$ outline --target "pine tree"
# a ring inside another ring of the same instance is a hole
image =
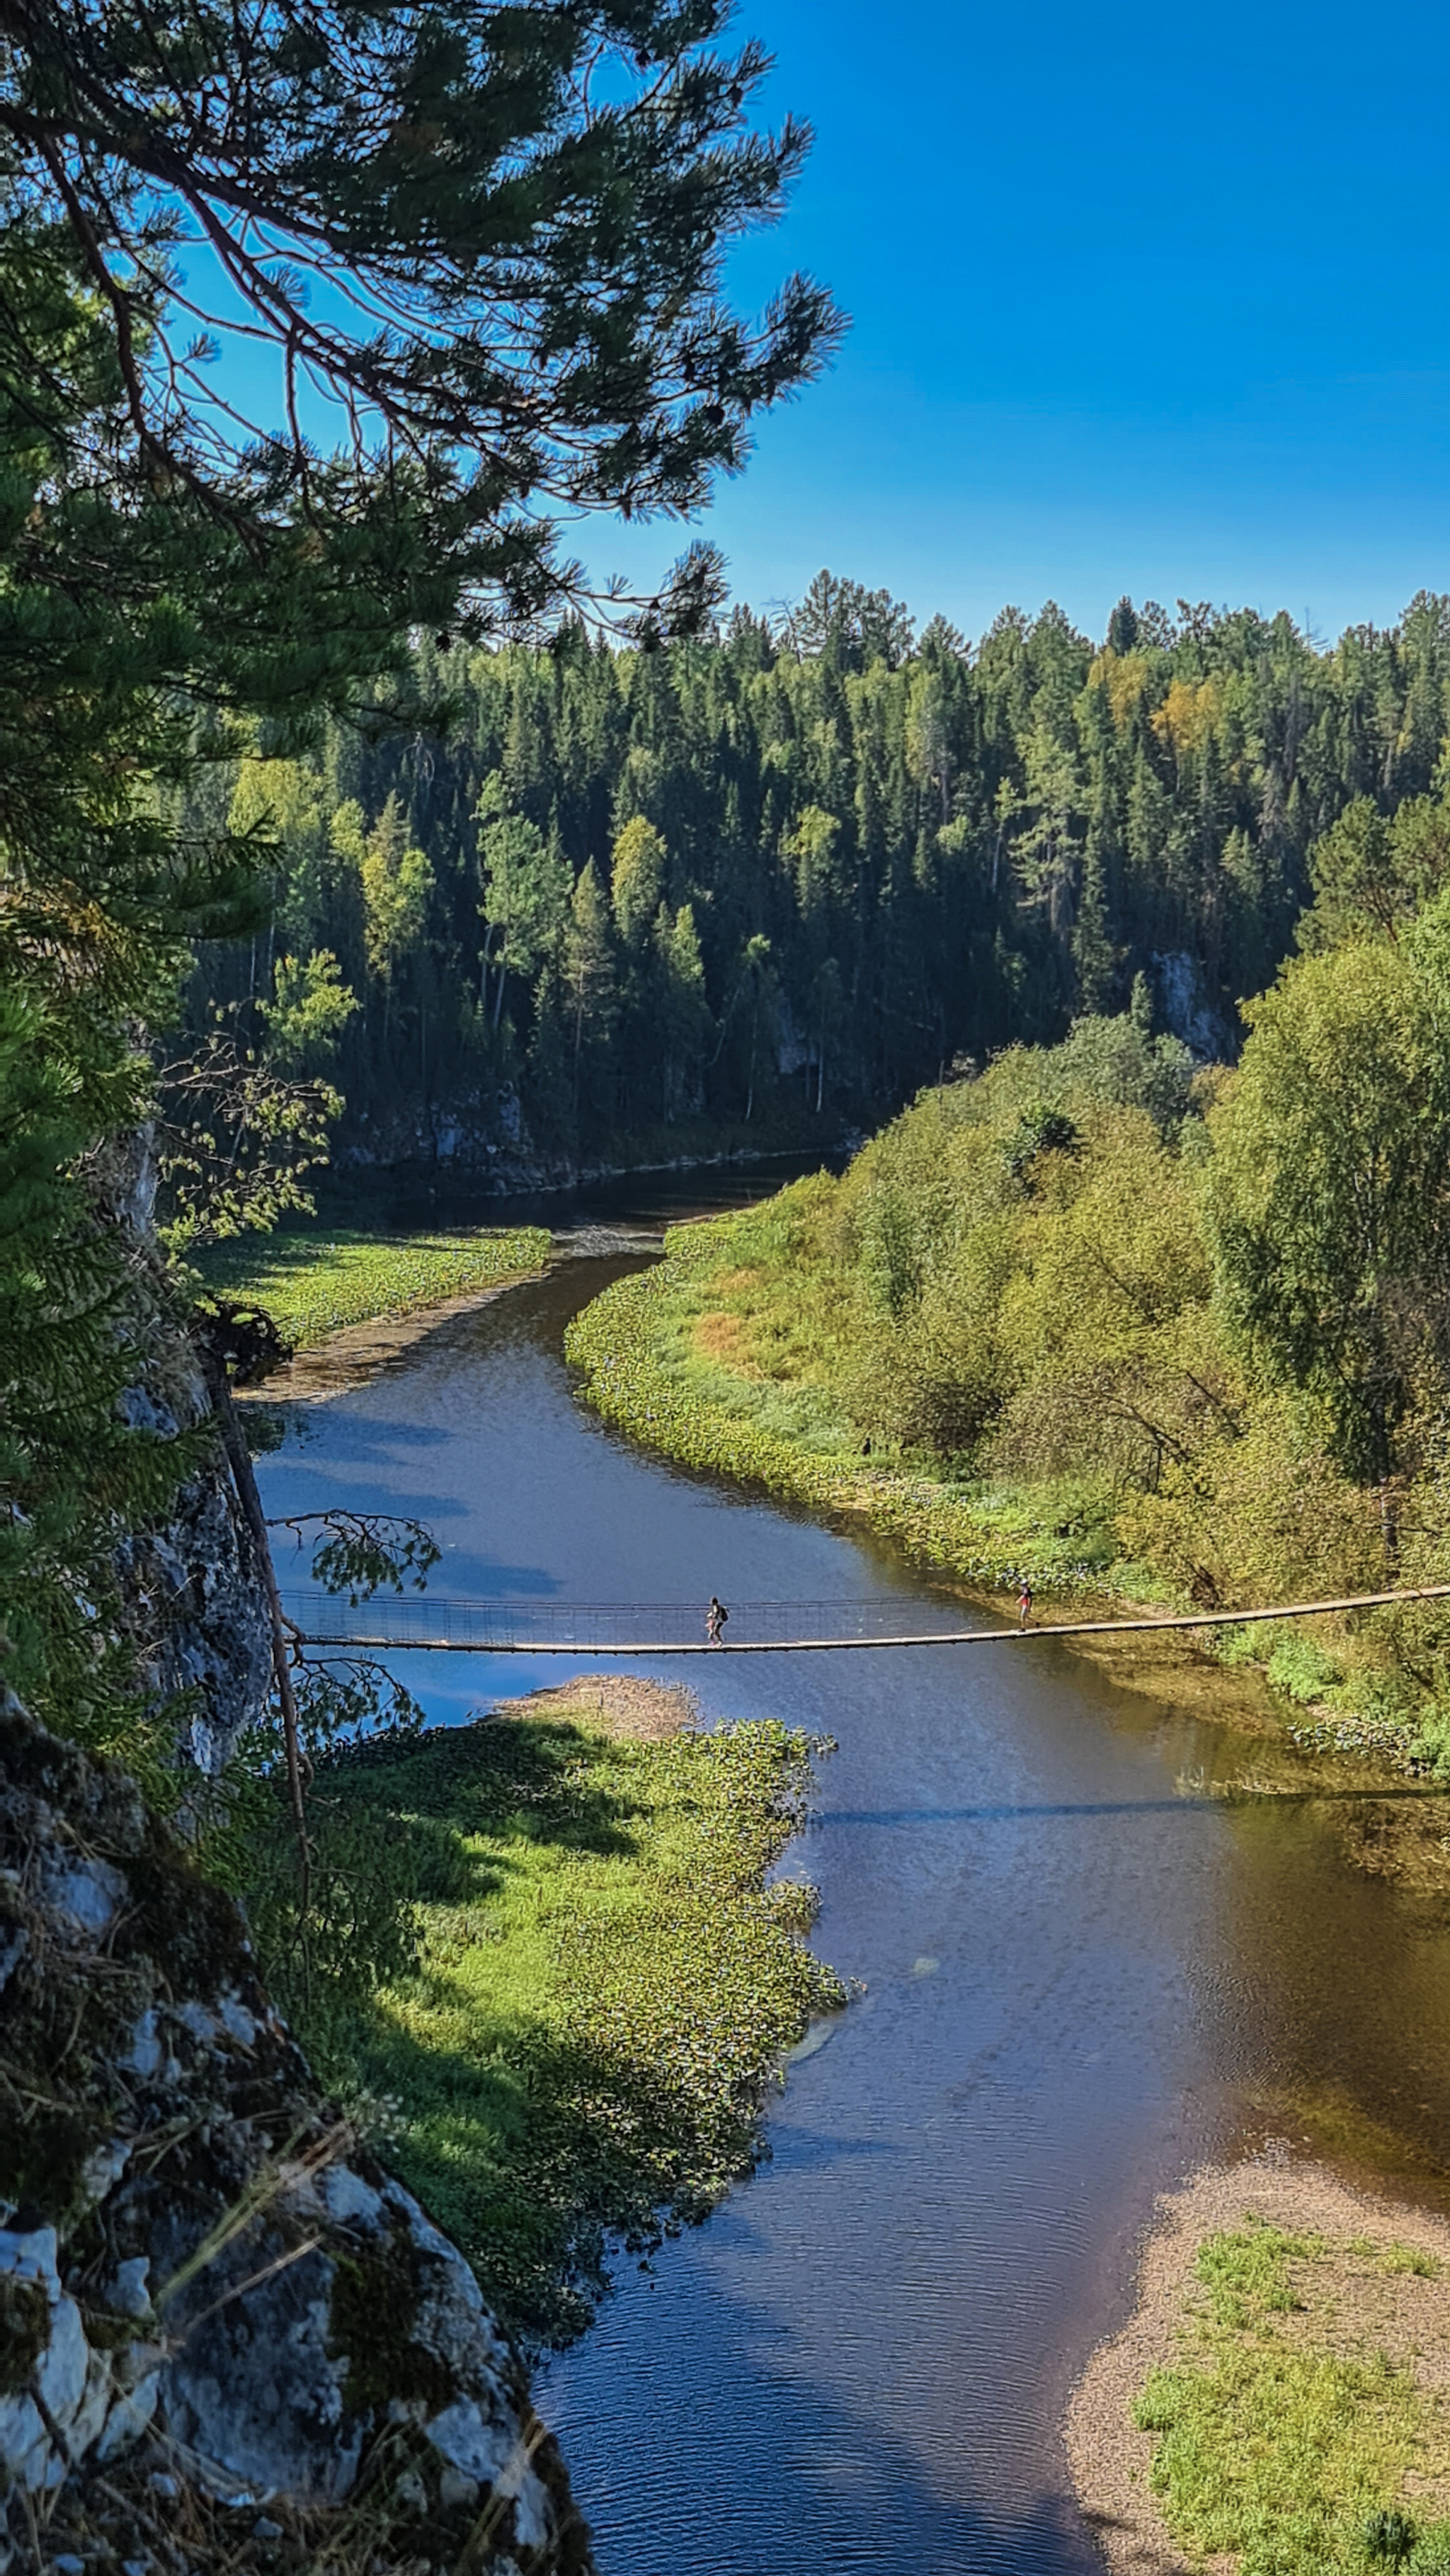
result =
[[[779,212],[810,138],[789,115],[774,135],[751,130],[750,111],[770,64],[759,43],[721,50],[727,0],[639,0],[623,15],[606,0],[522,12],[497,0],[457,0],[445,19],[372,0],[340,13],[321,0],[258,0],[243,19],[185,0],[160,15],[81,0],[61,11],[24,0],[8,15],[0,107],[15,192],[42,257],[65,243],[110,356],[128,449],[141,482],[199,507],[268,573],[309,580],[302,627],[329,652],[367,628],[382,647],[408,617],[473,637],[498,617],[527,624],[585,584],[555,552],[551,513],[698,510],[715,475],[744,463],[749,419],[817,371],[841,326],[828,295],[805,278],[787,279],[755,326],[733,315],[720,290],[729,245]],[[198,327],[223,346],[240,329],[276,354],[281,403],[249,420],[228,409],[269,372],[255,363],[214,390],[194,354]],[[664,601],[640,604],[651,635],[709,614],[720,593],[716,558],[693,547]],[[28,293],[5,308],[18,376],[43,383],[49,353]],[[196,262],[179,304],[177,241],[206,240],[219,281],[211,311]]]

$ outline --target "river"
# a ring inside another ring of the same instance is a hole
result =
[[[1180,1784],[1235,1757],[1231,1741],[1170,1705],[1113,1688],[1062,1646],[727,1660],[689,1669],[710,1720],[772,1715],[835,1736],[810,1825],[790,1857],[823,1891],[815,1947],[864,1992],[801,2051],[768,2115],[769,2160],[704,2227],[667,2243],[648,2269],[627,2264],[594,2330],[541,2374],[537,2399],[560,2436],[605,2576],[1055,2576],[1087,2576],[1099,2563],[1074,2510],[1058,2431],[1067,2390],[1093,2344],[1121,2319],[1153,2198],[1201,2159],[1274,2134],[1300,2144],[1303,2106],[1380,2125],[1430,2155],[1450,2132],[1450,1933],[1407,1900],[1338,1861],[1323,1807],[1275,1801],[1227,1809]],[[966,1610],[895,1555],[638,1452],[573,1401],[560,1347],[568,1316],[646,1251],[605,1247],[598,1228],[658,1223],[660,1197],[691,1201],[684,1185],[597,1195],[574,1210],[551,1276],[438,1328],[363,1385],[295,1415],[296,1435],[259,1466],[270,1511],[343,1503],[419,1514],[444,1544],[434,1591],[568,1601],[727,1601],[900,1599],[904,1619],[967,1624]],[[439,1722],[560,1676],[559,1664],[411,1657],[398,1666]]]

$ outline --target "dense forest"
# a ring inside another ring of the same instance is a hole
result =
[[[335,718],[306,758],[271,757],[264,727],[249,758],[211,770],[191,792],[190,820],[224,822],[276,868],[276,918],[249,946],[202,949],[190,1009],[197,1034],[217,1008],[287,1072],[332,1072],[348,1103],[342,1149],[384,1159],[497,1146],[565,1159],[708,1123],[811,1132],[813,1116],[867,1122],[963,1057],[1060,1037],[1074,1017],[1122,1008],[1142,975],[1158,1018],[1204,1056],[1234,1051],[1238,997],[1262,989],[1293,944],[1315,845],[1348,809],[1380,819],[1439,795],[1450,698],[1450,598],[1420,593],[1394,629],[1354,628],[1325,650],[1282,615],[1119,602],[1101,644],[1077,632],[1057,608],[1004,611],[974,647],[938,616],[922,631],[889,595],[822,572],[796,608],[772,621],[743,608],[696,641],[620,643],[568,622],[548,647],[471,648],[445,631],[415,642],[410,670],[375,690],[371,719]],[[417,712],[402,726],[376,720],[405,687]]]

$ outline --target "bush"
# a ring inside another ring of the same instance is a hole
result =
[[[1269,1656],[1266,1669],[1271,1688],[1298,1706],[1309,1706],[1323,1699],[1327,1691],[1343,1681],[1342,1668],[1311,1638],[1300,1631],[1292,1630],[1280,1636]]]

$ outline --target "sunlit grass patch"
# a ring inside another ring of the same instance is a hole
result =
[[[757,2153],[761,2093],[813,2014],[845,2001],[840,1985],[804,1948],[814,1892],[766,1880],[793,1828],[810,1781],[808,1739],[771,1722],[653,1742],[610,1740],[589,1728],[587,1698],[574,1724],[567,1710],[431,1735],[418,1747],[339,1766],[324,1787],[406,1849],[421,1935],[417,1973],[382,1990],[374,2006],[328,2023],[323,1998],[312,2038],[333,2083],[396,2106],[387,2154],[436,2219],[468,2252],[490,2301],[513,2331],[535,2344],[569,2337],[590,2315],[608,2234],[646,2256],[660,2229],[703,2214]]]
[[[1157,2435],[1151,2481],[1174,2537],[1194,2556],[1226,2555],[1239,2576],[1351,2576],[1386,2565],[1403,2566],[1417,2576],[1450,2569],[1450,2521],[1441,2517],[1450,2478],[1450,2435],[1440,2391],[1417,2378],[1418,2329],[1395,2310],[1388,2280],[1434,2279],[1439,2264],[1415,2248],[1359,2236],[1341,2243],[1252,2221],[1204,2240],[1194,2266],[1201,2290],[1181,2334],[1181,2360],[1150,2372],[1133,2409],[1138,2426]]]
[[[384,1316],[394,1316],[537,1269],[549,1256],[550,1236],[539,1228],[513,1228],[457,1234],[382,1235],[341,1229],[325,1235],[281,1233],[229,1243],[209,1252],[202,1266],[206,1284],[229,1295],[250,1297],[268,1309],[292,1346],[305,1349],[343,1327]]]

